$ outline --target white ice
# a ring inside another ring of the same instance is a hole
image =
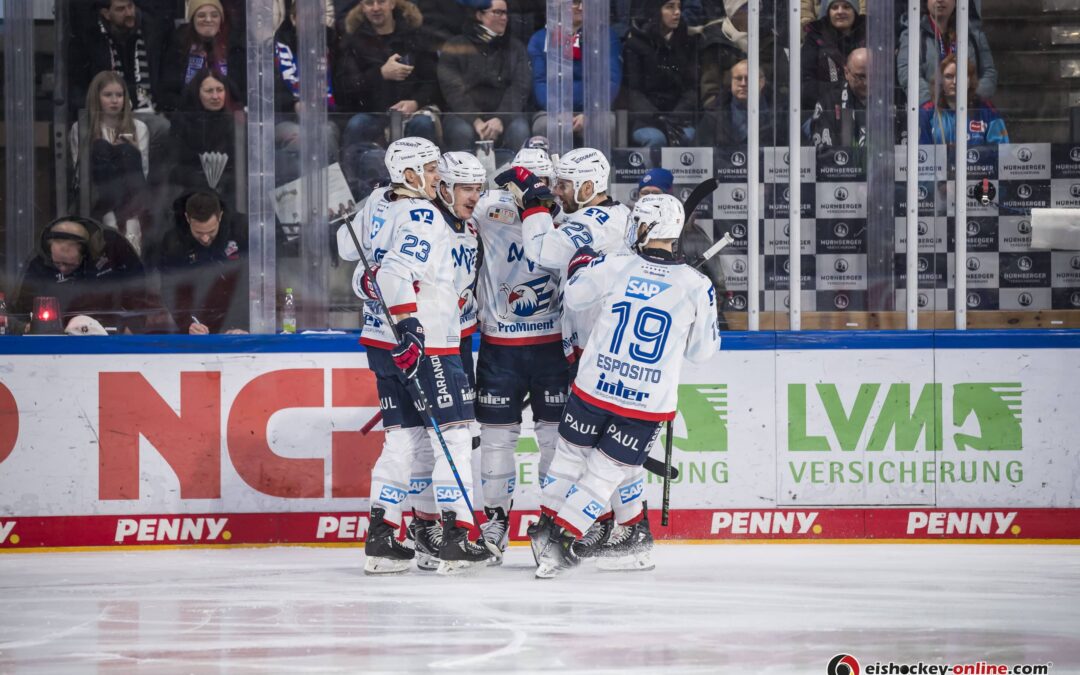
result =
[[[823,674],[833,654],[851,653],[864,665],[878,661],[941,663],[979,662],[1012,664],[1053,662],[1055,674],[1080,673],[1080,547],[1031,545],[835,545],[752,544],[748,545],[659,545],[655,572],[605,573],[587,567],[554,581],[535,580],[528,548],[512,547],[504,566],[453,579],[415,572],[395,577],[364,577],[360,548],[278,548],[15,554],[0,555],[0,673],[259,673],[546,672]]]

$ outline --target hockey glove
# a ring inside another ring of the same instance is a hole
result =
[[[368,270],[366,268],[357,281],[357,289],[372,300],[379,300],[380,296],[378,293],[375,282],[375,276],[380,268],[378,265],[374,265]]]
[[[576,272],[582,268],[587,266],[600,256],[594,249],[587,245],[579,248],[569,261],[567,268],[567,280],[571,279]]]
[[[527,169],[520,167],[514,167],[496,176],[495,180],[496,184],[512,193],[518,206],[524,211],[537,207],[546,208],[550,213],[555,205],[555,198],[552,192],[540,179]]]
[[[424,354],[424,330],[418,319],[411,317],[398,322],[396,326],[400,342],[391,352],[395,365],[401,370],[407,379],[413,378],[416,374]]]

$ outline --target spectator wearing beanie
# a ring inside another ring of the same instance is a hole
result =
[[[208,70],[226,76],[236,84],[237,94],[242,104],[246,82],[246,60],[242,47],[230,40],[230,31],[225,12],[220,0],[193,0],[188,4],[187,22],[176,29],[164,59],[162,70],[162,104],[168,110],[178,110],[183,102],[184,91],[199,71]]]
[[[826,97],[826,90],[833,96],[844,87],[844,67],[848,57],[854,49],[866,46],[866,19],[861,13],[861,0],[824,0],[821,4],[818,18],[807,25],[801,54],[802,108],[807,109],[812,108],[816,102]]]
[[[671,171],[660,167],[649,170],[639,182],[638,189],[638,198],[652,194],[671,194],[674,181],[674,177]]]

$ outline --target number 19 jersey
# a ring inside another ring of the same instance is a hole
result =
[[[579,371],[572,388],[575,394],[588,403],[620,416],[651,421],[671,420],[675,415],[680,372],[683,358],[699,364],[707,360],[720,349],[714,288],[705,276],[679,261],[644,256],[627,251],[598,259],[575,274],[564,289],[564,306],[578,311],[593,308],[597,319],[580,359]]]

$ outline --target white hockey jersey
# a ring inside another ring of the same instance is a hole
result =
[[[425,328],[425,352],[434,355],[457,354],[460,341],[460,309],[452,258],[452,232],[438,208],[428,200],[399,195],[387,187],[373,192],[351,223],[370,263],[380,265],[376,280],[392,315],[412,313]],[[353,290],[365,303],[361,344],[390,350],[397,345],[379,303],[365,296],[358,281],[364,270],[362,262],[353,274]],[[339,253],[344,260],[358,260],[359,256],[345,225],[338,230]]]
[[[475,283],[478,272],[478,236],[476,224],[473,217],[466,221],[462,221],[448,214],[443,214],[451,229],[452,250],[451,255],[454,267],[455,287],[459,294],[460,320],[460,337],[472,335],[478,328],[478,318],[479,310],[475,290]]]
[[[564,277],[568,262],[580,247],[588,245],[601,254],[611,254],[628,250],[626,240],[631,212],[624,204],[608,200],[599,205],[583,208],[554,222],[546,210],[531,210],[526,212],[523,227],[526,256],[533,262],[559,271],[560,277]],[[562,342],[564,352],[572,362],[577,357],[586,343],[595,320],[595,310],[576,310],[563,305],[561,315]]]
[[[577,312],[594,306],[597,310],[597,321],[581,356],[579,370],[572,389],[583,401],[624,417],[654,421],[671,420],[675,415],[681,366],[684,357],[694,363],[704,362],[717,352],[720,346],[714,286],[706,277],[684,263],[643,256],[627,251],[599,259],[575,274],[564,290],[564,306]]]
[[[491,344],[508,345],[525,345],[558,342],[562,339],[559,317],[558,296],[560,277],[558,273],[540,266],[526,257],[518,209],[511,194],[503,190],[491,190],[482,197],[474,212],[485,256],[477,284],[480,308],[482,340]]]

